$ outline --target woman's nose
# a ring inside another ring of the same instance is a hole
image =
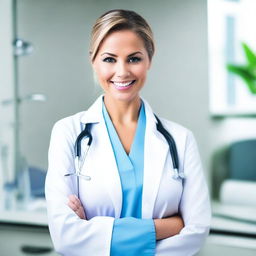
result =
[[[117,66],[116,73],[117,77],[124,78],[129,76],[130,74],[129,68],[127,64],[128,63],[120,62],[119,62]]]

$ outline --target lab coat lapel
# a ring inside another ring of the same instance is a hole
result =
[[[95,142],[95,154],[99,157],[96,163],[97,169],[100,173],[100,177],[102,178],[102,184],[104,184],[107,192],[113,203],[115,210],[115,217],[119,218],[121,214],[122,200],[122,192],[121,183],[117,166],[114,154],[105,123],[102,112],[102,96],[100,96],[92,106],[88,110],[85,115],[80,120],[85,123],[97,123],[94,125],[93,134],[94,142],[92,142],[92,147]]]
[[[122,191],[120,179],[118,170],[113,150],[109,137],[105,123],[106,122],[102,122],[98,124],[100,125],[99,126],[98,133],[99,131],[98,137],[101,141],[99,143],[99,154],[103,158],[99,159],[100,163],[99,164],[101,169],[103,182],[104,183],[113,203],[115,210],[115,217],[119,218],[121,214],[122,200]]]
[[[166,159],[169,148],[165,140],[161,134],[157,131],[156,126],[156,120],[152,111],[150,107],[144,99],[143,101],[145,105],[146,115],[146,130],[145,134],[144,157],[144,179],[143,183],[142,208],[142,218],[152,218],[155,202],[157,195]]]

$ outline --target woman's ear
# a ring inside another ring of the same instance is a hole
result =
[[[93,59],[95,60],[91,60],[91,65],[94,71],[96,72],[97,68],[97,60]]]
[[[95,84],[99,85],[98,78],[95,70],[93,67],[93,79]]]
[[[151,65],[152,61],[150,60],[149,59],[148,69],[147,67],[148,71],[151,67]]]
[[[92,60],[91,56],[91,52],[89,52],[89,62],[91,65],[94,70],[94,60]]]
[[[95,60],[92,60],[90,59],[92,69],[93,75],[93,79],[95,84],[99,85],[97,74],[96,69],[96,65]]]
[[[93,69],[94,69],[94,61],[90,58],[89,60]]]

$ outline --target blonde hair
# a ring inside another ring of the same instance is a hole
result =
[[[126,30],[126,29],[131,30],[134,32],[143,40],[145,48],[148,54],[149,59],[151,60],[154,54],[155,48],[152,30],[146,20],[134,11],[118,9],[114,9],[116,10],[111,10],[105,13],[98,18],[95,23],[92,30],[91,34],[90,51],[89,50],[91,62],[95,60],[96,56],[103,41],[109,34],[115,31]]]

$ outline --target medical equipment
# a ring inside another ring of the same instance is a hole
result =
[[[70,176],[75,175],[78,177],[85,178],[83,179],[90,180],[91,178],[92,177],[85,175],[84,176],[81,172],[87,154],[90,146],[92,142],[92,136],[90,131],[92,123],[89,123],[85,125],[85,129],[80,133],[76,140],[75,145],[75,155],[76,153],[75,162],[75,172],[69,174],[65,174],[65,176]],[[81,158],[81,148],[82,148],[81,144],[83,139],[86,139],[84,138],[88,138],[87,146],[86,147],[85,152],[82,159]]]
[[[91,176],[85,175],[81,173],[84,162],[90,146],[92,142],[93,139],[91,133],[91,127],[92,125],[93,124],[89,123],[85,125],[85,129],[80,133],[76,140],[75,145],[75,155],[76,153],[75,162],[75,172],[67,174],[64,175],[66,176],[70,176],[74,175],[78,178],[80,177],[86,180],[91,180]],[[170,133],[163,127],[162,123],[156,115],[155,116],[157,122],[156,126],[158,131],[163,135],[166,140],[168,144],[170,153],[171,155],[173,167],[173,178],[176,179],[184,179],[185,177],[184,172],[180,170],[179,169],[179,163],[177,150],[175,141]],[[81,149],[82,147],[82,140],[86,138],[88,138],[87,146],[86,147],[85,152],[82,157]],[[79,186],[79,182],[78,181],[77,186]]]
[[[174,173],[173,176],[174,179],[178,179],[179,177],[182,179],[186,178],[185,177],[184,172],[180,170],[179,169],[178,153],[177,150],[175,141],[170,133],[163,127],[162,123],[156,115],[155,116],[155,117],[157,121],[157,130],[163,135],[167,142],[169,146],[170,153],[172,158],[173,168]]]

